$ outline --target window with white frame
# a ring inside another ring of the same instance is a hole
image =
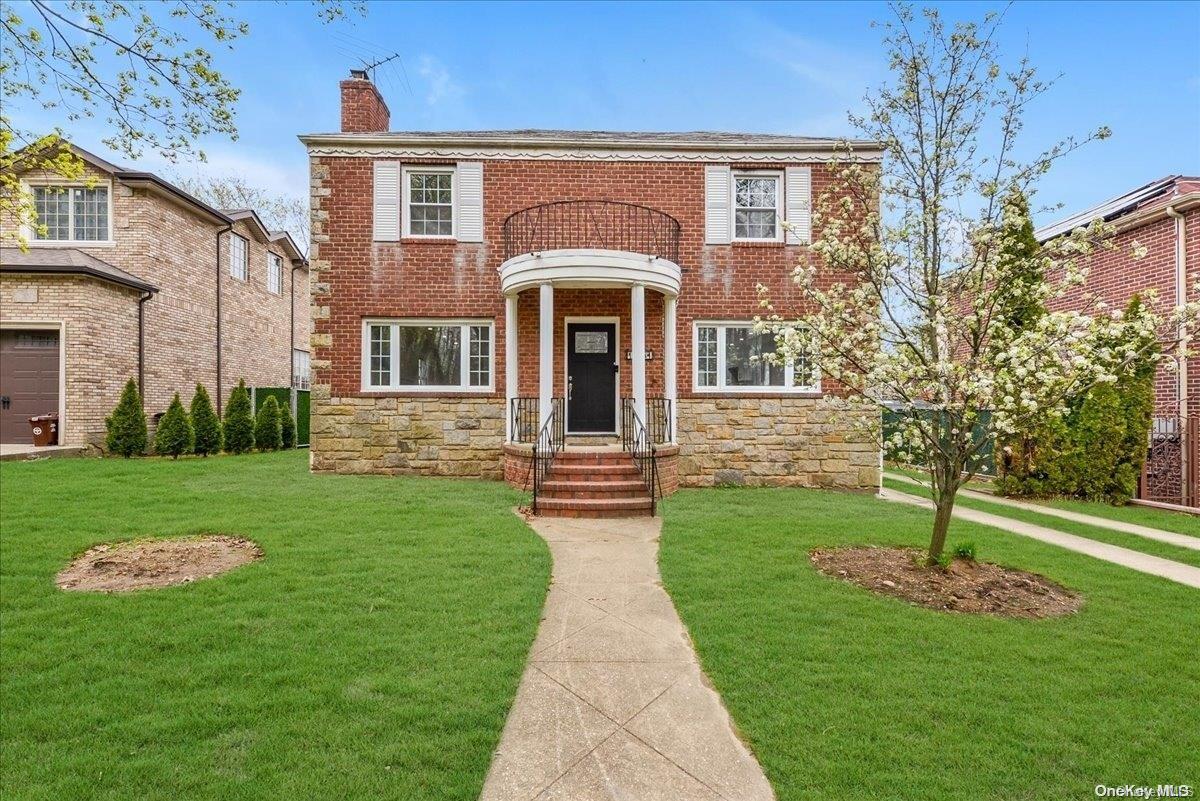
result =
[[[778,351],[775,335],[769,332],[755,332],[752,323],[698,323],[695,330],[694,364],[695,386],[696,391],[739,392],[820,392],[820,382],[814,358],[803,354],[791,362],[784,363],[772,357]]]
[[[304,350],[296,349],[293,352],[293,374],[292,383],[294,388],[306,390],[310,388],[311,375],[310,360],[310,353]]]
[[[109,213],[109,188],[105,186],[86,187],[76,186],[35,186],[31,188],[39,226],[45,226],[45,233],[38,229],[34,230],[34,241],[91,242],[107,242],[111,240]]]
[[[364,323],[363,376],[364,390],[405,390],[488,391],[492,388],[493,344],[493,325],[491,321],[368,320]]]
[[[780,238],[781,198],[779,174],[748,173],[744,174],[734,173],[732,177],[734,204],[734,226],[733,239],[738,240],[749,240],[774,241]]]
[[[236,234],[232,234],[230,240],[230,259],[229,272],[232,277],[245,282],[248,277],[248,244],[246,239]]]
[[[281,290],[283,266],[282,258],[276,254],[268,252],[267,257],[267,287],[268,291],[274,294],[280,294]]]
[[[406,168],[404,172],[404,232],[406,236],[427,237],[454,237],[454,207],[453,188],[454,170],[450,168]]]

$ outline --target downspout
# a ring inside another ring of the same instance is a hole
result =
[[[216,413],[219,419],[222,415],[223,396],[222,373],[222,325],[221,302],[221,248],[220,244],[222,234],[230,232],[234,226],[230,223],[217,231],[215,237],[216,316],[216,337],[215,341],[216,347],[215,369],[216,373]]]
[[[1188,367],[1187,355],[1189,340],[1186,320],[1181,318],[1178,329],[1178,351],[1179,355],[1177,372],[1178,388],[1178,413],[1185,438],[1200,437],[1200,431],[1189,430]],[[1172,206],[1166,207],[1166,214],[1175,221],[1175,280],[1176,306],[1181,307],[1186,303],[1186,227],[1185,215]],[[1184,494],[1183,503],[1188,503],[1188,488],[1192,485],[1191,478],[1196,466],[1189,463],[1189,448],[1185,447],[1180,451],[1181,465],[1181,487]],[[1195,503],[1196,499],[1192,498],[1190,502]]]
[[[145,356],[144,338],[145,328],[145,317],[144,304],[153,297],[154,291],[145,291],[138,301],[138,387],[143,409],[145,408],[144,366]]]

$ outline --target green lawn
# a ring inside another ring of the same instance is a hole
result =
[[[501,483],[309,475],[304,451],[278,454],[173,461],[71,460],[0,464],[0,671],[2,703],[0,778],[5,799],[475,799],[478,794],[538,625],[551,562],[543,542],[510,511],[520,497]],[[53,576],[75,554],[100,541],[204,532],[244,534],[263,546],[265,559],[217,578],[166,589],[111,596],[60,592]]]
[[[1111,544],[1195,566],[1200,568],[1200,552],[1137,535],[1088,524],[1084,524],[1049,515],[958,495],[955,506],[994,514]],[[901,492],[930,498],[929,489],[885,477],[884,486]]]
[[[1200,537],[1200,516],[1131,504],[1122,506],[1065,498],[1049,499],[1020,499],[1028,502],[1119,521],[1152,527],[1167,531]],[[887,471],[909,476],[928,483],[928,476],[919,471],[888,465]],[[990,491],[991,482],[972,481],[967,488],[979,491]]]
[[[813,547],[855,543],[925,545],[931,516],[922,510],[871,498],[807,490],[688,490],[666,500],[661,558],[664,580],[696,644],[702,662],[782,799],[956,799],[1090,799],[1098,783],[1200,783],[1200,727],[1196,726],[1196,699],[1200,697],[1200,594],[1197,590],[986,527],[954,521],[949,543],[973,540],[985,559],[1042,573],[1084,594],[1084,609],[1068,618],[1038,621],[963,616],[920,608],[817,574],[807,555]]]

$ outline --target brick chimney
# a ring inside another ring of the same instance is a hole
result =
[[[385,132],[389,130],[390,114],[382,95],[369,78],[365,70],[351,69],[349,78],[340,82],[341,100],[341,132]]]

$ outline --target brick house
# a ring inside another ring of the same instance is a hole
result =
[[[1114,307],[1121,308],[1135,295],[1153,290],[1161,306],[1172,307],[1198,300],[1197,285],[1200,280],[1200,177],[1171,176],[1150,183],[1038,230],[1035,235],[1043,242],[1101,218],[1115,229],[1114,247],[1095,252],[1088,258],[1088,282],[1061,301],[1066,309],[1087,295],[1101,298]],[[1179,346],[1169,346],[1155,379],[1156,415],[1147,470],[1143,477],[1141,494],[1144,499],[1199,505],[1196,456],[1200,451],[1200,358],[1196,354],[1180,357],[1195,348],[1182,339]],[[1143,258],[1134,257],[1135,244],[1147,249]]]
[[[720,484],[824,486],[872,490],[878,483],[879,455],[873,438],[854,435],[848,420],[830,415],[831,399],[841,391],[807,363],[771,366],[755,357],[774,348],[773,338],[750,330],[759,308],[756,284],[768,284],[776,298],[794,297],[791,271],[808,253],[811,196],[831,182],[835,141],[802,137],[706,133],[620,133],[557,131],[389,132],[389,112],[377,88],[360,72],[341,83],[341,132],[301,136],[312,161],[314,353],[311,462],[314,470],[489,477],[540,490],[542,511],[564,514],[626,513],[651,506],[659,489]],[[877,163],[882,155],[876,143],[858,142],[856,157]],[[590,486],[604,476],[610,486]]]
[[[187,404],[197,383],[204,385],[219,407],[240,378],[250,386],[286,387],[306,378],[311,327],[306,258],[287,233],[269,231],[252,210],[217,210],[151,173],[123,169],[76,147],[87,166],[85,179],[69,183],[49,174],[23,174],[47,233],[24,231],[29,248],[4,247],[0,254],[0,443],[30,442],[29,415],[57,412],[60,420],[60,444],[78,446],[103,443],[105,418],[117,404],[123,384],[132,376],[140,381],[148,416],[163,412],[176,390]],[[2,221],[6,243],[14,243],[11,220]]]

